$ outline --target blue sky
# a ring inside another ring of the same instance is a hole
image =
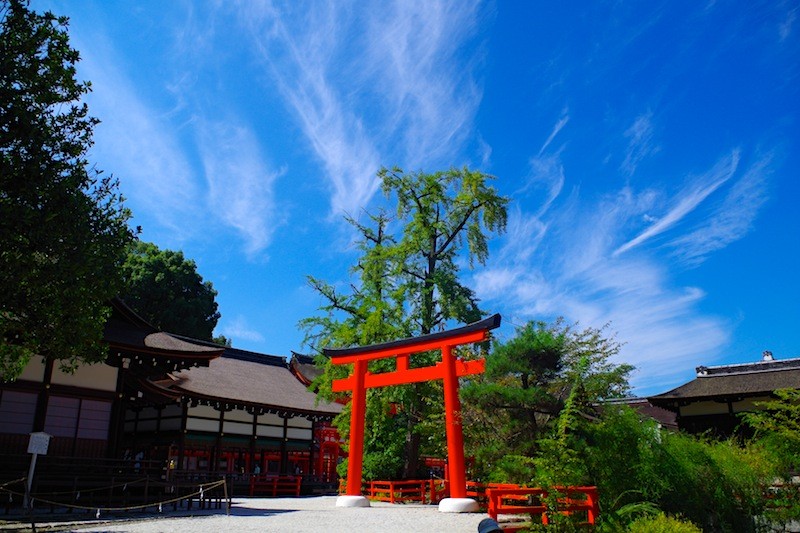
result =
[[[217,290],[222,317],[216,329],[242,348],[281,355],[304,350],[297,320],[314,314],[321,302],[305,283],[308,274],[347,286],[349,267],[358,255],[342,214],[356,215],[385,204],[374,174],[383,165],[430,171],[465,165],[496,176],[495,187],[511,199],[508,233],[493,240],[488,264],[463,275],[482,299],[483,309],[504,315],[500,338],[509,339],[515,325],[561,315],[584,326],[608,326],[625,345],[619,359],[638,366],[633,382],[639,395],[662,392],[693,377],[695,366],[757,360],[766,348],[779,358],[800,357],[799,175],[800,32],[799,1],[571,2],[247,2],[33,1],[33,7],[70,16],[72,41],[82,54],[78,75],[94,84],[89,109],[100,119],[90,160],[117,176],[144,239],[185,253]]]

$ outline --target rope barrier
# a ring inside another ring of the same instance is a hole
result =
[[[26,481],[27,477],[23,477],[16,480],[6,482],[1,485],[0,484],[0,488],[3,488],[9,485],[20,483]]]
[[[76,494],[76,500],[80,498],[81,493],[90,493],[111,490],[118,487],[123,487],[124,492],[128,486],[136,486],[137,484],[149,481],[151,483],[160,483],[159,481],[148,478],[140,478],[132,481],[123,482],[101,487],[91,488],[84,488],[77,490],[57,491],[55,492],[39,493],[39,495],[47,495],[52,496],[66,494]],[[26,478],[22,478],[23,482]]]
[[[28,478],[24,477],[16,480],[9,481],[4,483],[0,486],[0,490],[4,490],[4,491],[8,492],[8,503],[13,503],[13,499],[11,491],[7,491],[9,490],[4,488],[8,486],[19,483],[24,483]]]
[[[199,484],[199,490],[195,492],[166,500],[132,506],[118,507],[111,507],[83,506],[55,501],[42,498],[38,495],[31,495],[30,506],[33,507],[34,501],[60,507],[91,511],[96,509],[98,519],[101,511],[107,512],[112,511],[125,511],[141,509],[145,509],[148,507],[158,506],[159,512],[162,512],[162,505],[174,503],[197,496],[203,499],[205,491],[214,489],[222,486],[226,486],[226,480],[224,479],[214,482]],[[0,486],[0,490],[12,494],[24,497],[24,493],[22,493],[5,488],[9,484],[19,482],[18,480]]]

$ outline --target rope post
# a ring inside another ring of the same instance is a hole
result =
[[[143,504],[147,504],[149,497],[149,475],[147,475],[145,479],[144,495],[143,500]],[[144,512],[146,511],[146,506],[143,506],[141,510]]]
[[[223,478],[222,482],[223,486],[224,496],[226,504],[226,516],[230,516],[231,501],[228,492],[227,486],[227,482],[225,478]]]

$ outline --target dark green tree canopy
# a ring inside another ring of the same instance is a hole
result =
[[[536,455],[542,438],[557,429],[561,438],[576,417],[593,415],[594,407],[600,400],[622,397],[629,391],[628,378],[633,369],[631,365],[613,363],[612,358],[617,355],[621,346],[613,337],[606,336],[603,330],[591,328],[577,330],[560,319],[550,324],[535,320],[517,329],[515,337],[504,343],[496,343],[487,358],[486,373],[470,381],[463,389],[465,420],[471,429],[465,441],[469,450],[475,455],[485,475],[501,479],[514,476],[515,469],[526,475],[524,468],[518,468]],[[560,428],[554,426],[558,420],[568,425]]]
[[[162,330],[203,340],[212,340],[213,331],[220,316],[215,298],[217,294],[211,282],[203,280],[198,272],[194,260],[186,259],[181,251],[161,250],[154,244],[140,241],[132,245],[123,267],[126,286],[122,294],[126,303],[144,318]]]
[[[33,354],[60,360],[67,369],[83,361],[100,361],[106,356],[101,342],[103,327],[110,310],[106,304],[121,288],[120,267],[134,235],[127,223],[130,214],[123,206],[116,181],[90,166],[86,157],[97,120],[89,116],[87,106],[80,100],[90,89],[88,82],[77,82],[75,66],[80,56],[69,44],[66,18],[32,12],[21,0],[1,0],[0,5],[0,376],[6,379],[16,377]]]

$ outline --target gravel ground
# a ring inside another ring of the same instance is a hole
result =
[[[440,533],[477,532],[478,523],[488,516],[483,513],[439,513],[437,506],[412,504],[393,504],[372,501],[371,508],[335,508],[336,496],[300,498],[234,498],[230,516],[226,516],[222,510],[196,512],[192,517],[173,517],[167,516],[132,522],[74,525],[72,531],[89,532],[174,533],[215,532],[251,532],[356,533],[360,532],[379,533],[421,532]]]

